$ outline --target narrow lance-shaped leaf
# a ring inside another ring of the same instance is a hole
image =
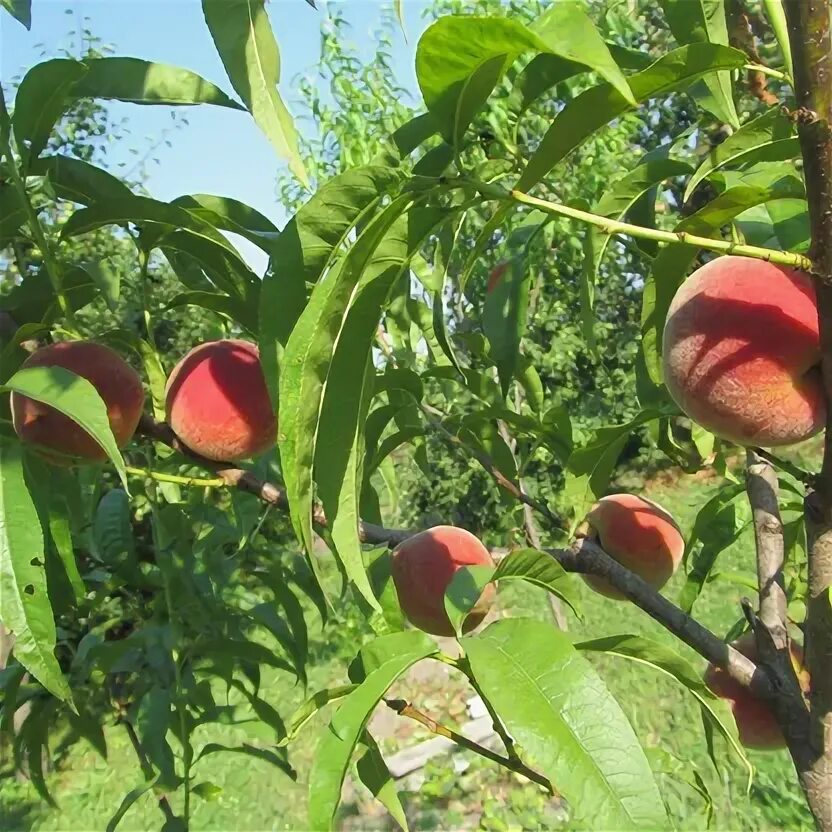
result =
[[[633,108],[629,100],[610,84],[602,84],[586,91],[570,101],[554,119],[516,185],[519,190],[527,191],[545,177],[553,167],[604,125]],[[629,84],[636,102],[640,103],[667,93],[684,89],[707,73],[719,70],[738,68],[746,62],[746,56],[741,51],[728,47],[711,44],[692,44],[669,52],[647,68],[628,77]]]
[[[376,742],[366,729],[359,743],[367,749],[358,760],[356,767],[359,778],[375,798],[382,803],[404,832],[408,832],[408,826],[407,819],[393,780]]]
[[[84,378],[61,367],[31,367],[19,371],[3,385],[1,389],[15,392],[46,404],[66,415],[82,428],[101,446],[115,467],[126,489],[127,485],[123,459],[110,427],[105,404],[92,384]]]
[[[69,59],[53,59],[35,65],[26,73],[17,90],[13,117],[13,126],[15,137],[24,157],[24,166],[42,152],[54,127],[71,101],[71,93],[75,85],[89,71],[83,63]]]
[[[693,43],[710,43],[728,46],[729,42],[724,0],[660,0],[666,21],[676,41],[681,45]],[[739,122],[733,98],[730,72],[722,71],[708,76],[703,81],[709,92],[702,96],[696,96],[700,104],[719,118],[736,129]]]
[[[436,645],[421,633],[396,634],[402,637],[396,641],[399,651],[388,650],[386,660],[366,676],[362,683],[346,697],[319,741],[309,778],[309,825],[311,830],[328,830],[332,828],[335,812],[340,799],[342,785],[352,753],[374,708],[391,684],[412,665],[436,650]]]
[[[28,30],[31,28],[31,0],[0,0],[0,4],[5,9]]]
[[[370,223],[343,258],[333,275],[318,285],[287,342],[283,371],[280,376],[278,441],[292,520],[297,536],[309,553],[312,549],[312,473],[315,451],[315,444],[324,386],[337,336],[342,326],[344,311],[362,272],[388,230],[412,202],[412,197],[404,196],[396,199]]]
[[[202,0],[203,13],[218,52],[232,85],[278,154],[289,161],[290,168],[304,186],[309,187],[308,179],[298,148],[298,137],[292,118],[277,89],[280,73],[280,60],[278,47],[269,22],[264,0]]]
[[[390,168],[379,166],[367,166],[342,173],[324,184],[286,225],[275,243],[269,268],[264,278],[260,298],[259,321],[259,344],[261,361],[273,404],[277,405],[280,345],[285,345],[307,301],[307,283],[317,282],[359,218],[372,209],[383,194],[402,178],[402,174]]]
[[[151,105],[187,105],[210,104],[239,110],[243,108],[215,85],[190,70],[162,63],[127,57],[103,57],[84,61],[89,72],[74,86],[75,97],[90,97],[119,100],[131,103]]]
[[[131,190],[116,177],[104,170],[86,162],[66,156],[43,156],[30,164],[29,171],[31,175],[48,176],[56,195],[60,198],[86,205],[106,199],[131,197]]]
[[[28,490],[24,475],[22,445],[0,436],[0,559],[0,621],[15,634],[15,656],[47,690],[62,700],[71,701],[71,693],[53,652],[56,644],[56,629],[48,596],[44,563],[44,541],[38,514]]]
[[[500,717],[521,751],[525,764],[545,775],[570,803],[572,822],[579,826],[622,829],[666,828],[668,821],[662,801],[644,752],[623,712],[592,667],[575,649],[567,636],[549,624],[533,620],[511,619],[492,623],[481,635],[461,640],[479,689]]]

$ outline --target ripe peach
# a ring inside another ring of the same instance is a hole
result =
[[[119,447],[123,447],[132,438],[143,409],[144,393],[139,375],[115,352],[103,345],[87,341],[71,341],[49,345],[36,351],[22,364],[21,369],[35,367],[62,367],[84,378],[93,385],[106,406],[110,427]],[[11,404],[14,428],[21,440],[54,450],[65,456],[43,454],[51,461],[61,464],[73,464],[72,456],[87,461],[102,461],[106,459],[106,452],[91,436],[67,416],[52,407],[20,394],[12,393]]]
[[[486,292],[489,293],[495,289],[506,272],[510,264],[506,261],[501,263],[494,267],[489,276]]]
[[[740,741],[746,748],[768,750],[783,748],[786,744],[782,732],[772,711],[767,703],[757,698],[746,688],[736,682],[721,668],[709,664],[704,677],[707,685],[714,694],[729,701],[737,727]],[[792,661],[801,687],[806,694],[809,689],[809,676],[803,665],[803,650],[793,640],[791,644]],[[732,646],[753,661],[757,660],[757,650],[754,634],[749,632],[740,637]]]
[[[615,494],[604,497],[594,505],[587,516],[591,535],[610,556],[658,590],[671,578],[681,561],[686,545],[678,526],[671,515],[659,505],[642,497],[626,494]],[[604,578],[584,574],[585,581],[600,594],[616,599],[626,598]]]
[[[455,574],[460,568],[473,565],[494,566],[494,562],[489,552],[479,539],[466,530],[450,526],[436,526],[409,538],[397,546],[392,555],[392,576],[402,610],[412,624],[425,632],[441,636],[454,636],[454,631],[444,606],[444,595]],[[495,592],[493,584],[488,584],[464,622],[463,631],[468,632],[480,624],[493,603]]]
[[[222,340],[203,344],[191,350],[176,366],[169,377],[166,388],[166,414],[169,425],[184,444],[194,452],[215,461],[233,461],[258,455],[273,446],[276,438],[276,420],[259,360],[259,351],[255,345],[241,340]]]
[[[697,270],[682,284],[671,304],[663,336],[663,365],[665,382],[672,397],[688,416],[718,436],[741,445],[779,446],[798,442],[818,432],[825,423],[825,407],[819,370],[820,354],[817,308],[813,285],[809,275],[759,260],[723,255]]]

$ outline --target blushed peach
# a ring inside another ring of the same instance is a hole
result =
[[[721,438],[743,445],[781,446],[801,441],[820,431],[825,421],[825,406],[819,369],[820,353],[817,307],[813,284],[807,274],[759,260],[726,255],[715,259],[696,271],[682,284],[671,304],[663,335],[663,364],[665,385],[676,402],[689,417]]]
[[[769,705],[755,696],[747,689],[734,680],[721,668],[709,664],[705,674],[705,681],[710,690],[718,696],[729,701],[736,724],[741,745],[751,749],[770,750],[784,748],[786,743],[780,727]],[[800,646],[792,640],[791,645],[792,662],[802,689],[807,694],[809,689],[809,676],[803,664],[803,652]],[[755,663],[757,659],[756,641],[753,633],[745,633],[732,646]]]
[[[259,351],[255,345],[246,341],[230,339],[205,343],[191,350],[175,367],[168,380],[166,390],[166,412],[168,423],[179,438],[189,449],[209,459],[217,461],[234,461],[255,456],[271,448],[275,444],[277,424],[259,359]]]
[[[495,566],[490,553],[478,538],[466,530],[450,526],[436,526],[409,538],[397,546],[392,555],[392,576],[403,613],[412,624],[423,631],[440,636],[454,636],[454,631],[444,606],[444,595],[458,569],[467,566]],[[463,624],[463,631],[468,632],[480,624],[492,605],[495,595],[494,585],[488,584]]]
[[[92,384],[105,404],[111,430],[119,447],[123,447],[132,438],[143,409],[144,395],[140,377],[116,352],[106,346],[88,341],[70,341],[49,345],[37,350],[23,362],[21,369],[35,367],[61,367],[83,377]],[[14,428],[21,440],[59,452],[55,455],[44,453],[49,460],[61,464],[71,464],[78,459],[93,462],[106,460],[106,454],[102,447],[84,430],[68,417],[54,408],[23,395],[12,393],[11,405]]]
[[[590,534],[610,556],[658,590],[662,588],[672,576],[680,563],[685,550],[685,543],[680,530],[672,516],[658,504],[645,498],[628,494],[615,494],[604,497],[594,505],[587,516]],[[600,594],[616,599],[626,598],[603,577],[584,575],[586,582]]]

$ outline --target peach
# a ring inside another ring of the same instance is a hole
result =
[[[70,341],[49,345],[37,350],[23,362],[21,369],[35,367],[62,367],[84,378],[93,385],[106,406],[110,427],[119,447],[123,447],[133,436],[144,406],[144,394],[140,377],[116,352],[103,345],[87,341]],[[14,429],[21,440],[58,452],[58,454],[44,454],[49,460],[61,464],[73,464],[73,457],[86,461],[96,462],[106,460],[106,452],[91,436],[67,416],[52,407],[20,394],[12,393],[11,404]]]
[[[732,256],[720,256],[694,272],[679,288],[670,306],[663,337],[663,377],[673,399],[689,417],[718,436],[741,445],[781,446],[804,440],[821,430],[825,421],[825,406],[819,369],[820,351],[816,297],[811,279],[807,274],[755,259]]]
[[[486,292],[489,293],[493,291],[499,283],[506,272],[510,264],[506,261],[501,263],[494,267],[489,276]]]
[[[232,461],[256,456],[272,447],[275,443],[277,426],[256,346],[246,341],[231,339],[205,343],[191,350],[176,366],[169,377],[166,388],[166,414],[169,425],[182,442],[195,453],[215,461]]]
[[[490,553],[477,537],[466,530],[450,526],[436,526],[409,538],[397,546],[392,555],[392,576],[403,613],[412,624],[425,632],[440,636],[454,636],[454,631],[444,606],[444,594],[457,571],[462,567],[476,565],[495,566]],[[464,622],[463,631],[467,633],[481,623],[494,601],[495,591],[493,584],[488,584]]]
[[[779,725],[769,705],[755,696],[747,689],[734,680],[721,668],[709,664],[704,679],[710,690],[718,696],[729,701],[737,727],[740,741],[746,748],[762,750],[771,750],[785,747],[786,743]],[[801,687],[805,694],[809,692],[809,676],[803,664],[803,652],[800,646],[792,640],[791,647],[792,661]],[[749,632],[740,637],[732,646],[753,661],[757,661],[757,650],[754,634]]]
[[[642,497],[626,494],[615,494],[604,497],[594,505],[587,516],[590,531],[588,535],[597,541],[604,551],[626,568],[638,575],[655,589],[661,589],[672,576],[680,563],[685,549],[685,543],[678,525],[667,511],[654,502]],[[601,595],[620,600],[626,597],[603,577],[584,575],[584,580]]]

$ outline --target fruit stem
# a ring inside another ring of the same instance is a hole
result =
[[[808,271],[811,265],[809,258],[799,254],[704,237],[683,231],[669,231],[644,227],[612,219],[568,206],[534,197],[515,189],[507,190],[497,185],[466,179],[464,183],[474,186],[485,198],[503,201],[512,201],[538,209],[544,212],[577,220],[597,227],[609,235],[624,235],[672,244],[681,243],[724,254],[731,254],[753,258]]]
[[[0,88],[0,155],[5,156],[10,177],[25,211],[31,233],[41,253],[45,267],[67,327],[75,337],[79,337],[72,309],[62,288],[62,276],[57,259],[53,256],[51,247],[37,213],[33,206],[26,189],[26,185],[18,167],[13,150],[14,140],[11,121],[7,108],[4,93]],[[17,155],[22,159],[22,153]]]
[[[385,699],[385,704],[398,714],[417,721],[433,733],[455,742],[458,745],[521,775],[545,788],[552,796],[560,796],[558,792],[547,778],[524,765],[519,759],[511,759],[503,756],[437,722],[411,705],[406,700]]]

